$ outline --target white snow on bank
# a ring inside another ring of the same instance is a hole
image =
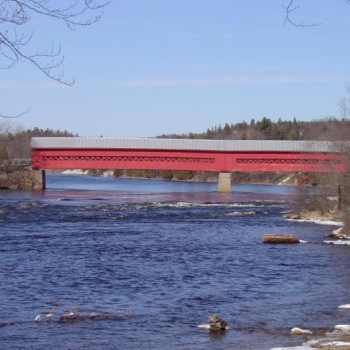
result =
[[[310,330],[300,329],[302,328],[294,327],[296,328],[292,328],[290,333],[294,335],[305,334],[313,334]]]
[[[283,180],[279,183],[277,184],[279,185],[283,185],[287,183],[293,176],[292,174],[291,176],[289,176]]]
[[[77,175],[89,175],[89,171],[87,170],[84,171],[80,169],[76,169],[72,170],[66,170],[62,172],[62,174]],[[113,177],[113,171],[106,171],[101,174],[102,177]]]
[[[343,223],[339,221],[327,220],[313,220],[314,223],[319,224],[328,225],[343,226]]]
[[[302,222],[313,223],[319,224],[326,225],[343,226],[343,223],[339,221],[327,220],[308,219],[307,219],[288,219],[286,220],[290,221]]]
[[[344,226],[343,222],[330,220],[326,220],[308,219],[287,219],[288,221],[305,222],[313,223],[317,224],[328,225],[339,226],[339,228],[334,230],[332,234],[337,234],[341,231],[343,224]],[[346,245],[350,245],[350,238],[349,236],[349,240],[330,240],[322,241],[325,243],[329,244]],[[301,243],[308,243],[305,241],[301,241]]]
[[[342,228],[343,227],[339,227],[339,228],[333,231],[333,234],[337,234],[341,232]]]
[[[338,226],[342,227],[344,225],[343,222],[339,221],[329,220],[313,220],[314,223],[324,225],[331,225]]]
[[[338,346],[340,350],[345,348],[342,347],[346,346],[350,346],[350,343],[348,342],[336,341],[322,342],[322,345],[318,346],[317,347],[318,342],[316,341],[310,341],[300,346],[290,347],[283,347],[273,348],[270,350],[308,350],[317,348],[319,349],[324,348],[332,346],[332,349],[336,350]]]
[[[323,241],[324,243],[338,245],[350,245],[350,240],[346,241]]]
[[[103,177],[113,177],[113,171],[107,171],[103,173],[102,176]]]
[[[340,349],[344,349],[345,346],[350,348],[350,342],[345,342],[337,340],[333,340],[323,339],[317,340],[313,339],[308,341],[300,346],[288,347],[276,347],[269,350],[304,350],[328,348],[330,347],[335,350],[339,348]],[[333,332],[330,334],[339,334],[337,335],[348,334],[350,331],[350,325],[336,325]],[[339,307],[343,307],[350,308],[350,304],[344,304]],[[295,334],[300,334],[299,332]],[[299,328],[294,328],[297,329]]]
[[[270,349],[273,350],[308,350],[312,349],[311,347],[302,345],[303,346],[289,347],[281,347]]]
[[[88,173],[87,169],[86,171],[82,171],[81,169],[75,169],[73,170],[67,170],[62,172],[63,174],[67,174],[82,175],[87,175]]]
[[[349,332],[350,330],[350,325],[336,325],[334,328],[337,330],[339,330],[343,332]]]

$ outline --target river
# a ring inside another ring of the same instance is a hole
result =
[[[316,332],[322,329],[330,329],[339,322],[338,306],[350,301],[350,247],[320,243],[336,226],[287,221],[283,216],[297,196],[297,190],[291,186],[233,185],[233,193],[221,194],[216,192],[216,184],[94,177],[71,175],[47,175],[47,191],[0,191],[0,301],[0,349],[185,349],[266,350],[279,346],[300,345],[304,338],[289,336],[291,327],[307,328]],[[321,244],[265,245],[261,243],[262,236],[268,233],[292,233],[304,240]],[[231,327],[230,331],[210,333],[197,327],[214,314],[220,315]],[[348,315],[344,314],[341,323],[347,322]],[[41,313],[41,322],[33,321]],[[51,311],[51,321],[45,319]]]

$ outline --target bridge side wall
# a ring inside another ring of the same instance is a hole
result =
[[[153,170],[178,170],[201,171],[232,172],[343,172],[344,166],[340,154],[273,152],[251,152],[207,151],[141,150],[119,149],[32,149],[32,169],[128,169]]]

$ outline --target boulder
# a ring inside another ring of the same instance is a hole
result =
[[[278,234],[265,234],[262,239],[262,243],[277,244],[293,244],[300,243],[300,241],[295,235],[291,234],[280,235]]]
[[[210,330],[222,330],[229,329],[229,327],[227,323],[218,316],[217,315],[213,315],[208,317],[208,321]]]

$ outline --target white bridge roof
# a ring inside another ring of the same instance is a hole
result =
[[[286,152],[339,152],[339,149],[334,142],[324,141],[297,141],[257,140],[215,140],[193,139],[171,139],[149,138],[100,138],[78,137],[33,137],[30,145],[32,149],[119,149],[178,150],[196,150],[219,151],[263,151]]]

